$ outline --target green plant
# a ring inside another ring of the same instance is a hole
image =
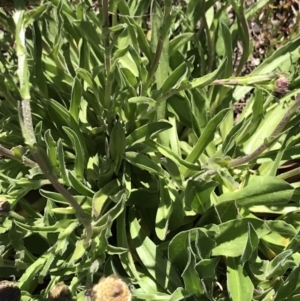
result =
[[[11,205],[1,216],[0,235],[0,277],[17,276],[23,300],[44,300],[55,283],[65,281],[76,300],[84,300],[86,290],[104,274],[120,274],[134,285],[133,297],[142,300],[296,300],[299,296],[299,234],[299,178],[292,178],[300,173],[298,166],[281,174],[279,169],[286,163],[299,158],[299,100],[297,86],[287,95],[287,80],[299,77],[295,66],[299,59],[300,36],[296,37],[275,52],[247,77],[237,77],[250,54],[251,40],[248,33],[247,21],[266,1],[261,1],[246,11],[242,2],[230,1],[239,17],[231,27],[226,10],[228,3],[220,3],[217,9],[214,1],[181,1],[177,6],[170,1],[105,0],[97,2],[53,0],[25,12],[23,2],[18,0],[12,18],[1,13],[0,22],[4,29],[2,42],[5,53],[0,53],[1,65],[0,153],[4,156],[0,162],[0,197]],[[232,54],[239,39],[244,44],[244,53],[237,71],[233,71]],[[233,103],[254,88],[253,93],[239,117],[234,114]],[[273,95],[278,89],[285,94],[278,103]],[[39,293],[41,282],[44,289]]]

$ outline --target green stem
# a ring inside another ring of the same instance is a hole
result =
[[[89,241],[92,236],[91,220],[84,211],[67,189],[62,185],[52,171],[52,167],[50,162],[44,150],[38,146],[36,142],[33,144],[29,145],[31,151],[33,156],[44,174],[49,180],[54,188],[65,197],[65,198],[76,211],[76,215],[79,221],[86,229],[86,240]],[[23,100],[22,103],[24,128],[27,133],[30,132],[34,135],[34,131],[32,125],[32,120],[31,113],[30,104],[29,100]]]
[[[31,168],[38,167],[38,164],[35,162],[31,160],[25,156],[22,156],[21,159],[18,155],[17,157],[14,152],[6,148],[1,145],[0,146],[0,155],[2,155],[11,159],[18,161]]]
[[[18,74],[20,85],[20,93],[22,98],[20,114],[20,123],[25,142],[29,147],[32,154],[35,160],[44,174],[50,181],[54,188],[66,198],[76,211],[76,215],[79,221],[86,228],[86,243],[90,240],[92,236],[91,218],[87,216],[75,199],[63,185],[59,181],[53,173],[51,164],[44,150],[38,147],[33,126],[30,102],[30,92],[29,73],[27,59],[26,44],[24,20],[24,3],[18,2],[13,16],[16,24],[16,49],[18,60]]]
[[[3,269],[5,267],[12,268],[17,268],[15,262],[13,261],[7,260],[3,260],[2,264],[0,265]],[[30,264],[22,262],[22,266],[20,268],[18,265],[18,269],[21,269],[26,270],[28,266],[29,268]]]
[[[207,22],[205,12],[206,14],[205,5],[206,1],[204,0],[202,0],[202,5],[201,9],[203,26],[206,34],[207,46],[207,61],[208,59],[207,66],[207,73],[210,73],[212,68],[212,64],[213,60],[214,52],[212,41],[210,34],[210,30]]]
[[[241,0],[241,2],[239,6],[237,11],[236,11],[239,22],[242,29],[242,38],[243,48],[241,58],[239,64],[235,73],[236,76],[240,74],[248,58],[250,49],[250,37],[248,24],[244,13],[244,0]]]
[[[299,176],[300,172],[300,167],[299,167],[297,168],[296,168],[292,170],[286,172],[278,175],[277,178],[279,178],[285,180],[291,178],[295,176]]]
[[[233,77],[225,79],[218,79],[213,81],[210,85],[231,85],[235,86],[238,85],[245,86],[266,85],[279,78],[280,74],[279,74],[275,72],[271,72],[273,73],[258,75],[252,75],[241,77]]]
[[[146,83],[144,87],[144,93],[147,93],[146,92],[150,86],[154,75],[158,67],[161,56],[163,49],[165,40],[168,35],[169,30],[169,24],[168,20],[170,16],[172,8],[172,5],[165,4],[164,11],[164,15],[162,27],[162,32],[160,35],[156,48],[155,55],[152,62],[147,78]]]
[[[111,51],[110,42],[109,21],[109,0],[102,0],[103,25],[103,31],[105,55],[105,61],[106,79],[105,88],[104,105],[106,109],[109,109],[110,105],[111,93],[112,89],[111,70]]]
[[[9,217],[13,219],[14,220],[18,221],[22,223],[28,222],[31,219],[26,218],[21,215],[20,215],[14,211],[10,211],[9,213]]]
[[[281,133],[284,128],[288,123],[291,119],[292,115],[294,114],[296,110],[300,108],[300,94],[296,95],[296,100],[293,105],[289,108],[285,114],[282,119],[271,134],[266,140],[271,142],[271,143],[267,143],[265,142],[261,145],[252,153],[246,156],[241,157],[234,159],[230,162],[227,164],[228,168],[232,168],[249,162],[256,158],[264,151],[269,148],[272,143],[276,137]]]

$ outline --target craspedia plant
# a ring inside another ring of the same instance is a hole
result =
[[[93,287],[91,295],[92,295],[92,300],[95,301],[131,301],[132,295],[131,297],[131,292],[127,284],[118,276],[114,274],[111,275],[107,277],[102,277],[97,284]]]
[[[1,281],[0,284],[0,300],[3,301],[20,301],[21,299],[21,292],[19,288],[15,283],[8,281]]]
[[[276,51],[249,76],[239,76],[251,50],[248,29],[249,13],[235,1],[227,1],[216,7],[217,1],[128,0],[102,1],[101,9],[94,8],[92,0],[77,1],[61,0],[44,1],[38,8],[26,10],[26,1],[16,0],[12,19],[0,14],[0,24],[7,33],[0,66],[0,195],[8,198],[11,208],[8,215],[0,218],[0,278],[15,274],[22,293],[22,301],[51,300],[68,300],[71,296],[64,285],[52,288],[54,284],[63,281],[69,285],[75,301],[85,301],[88,289],[103,275],[121,274],[134,284],[131,295],[138,300],[185,301],[198,300],[235,301],[270,300],[279,301],[299,298],[300,240],[299,201],[300,189],[299,169],[289,161],[300,159],[299,114],[300,100],[295,79],[300,79],[298,71],[300,36]],[[96,301],[130,301],[131,293],[124,281],[115,275],[102,278],[92,289],[91,297]],[[251,90],[252,95],[238,117],[233,109],[234,103]],[[233,68],[233,49],[239,45],[240,40],[243,45],[243,54],[235,72]],[[228,2],[234,4],[237,17],[233,26],[227,16]],[[282,93],[280,103],[274,102],[274,92]]]
[[[73,300],[71,291],[70,290],[68,286],[63,283],[59,283],[56,285],[50,290],[48,298],[48,301],[71,301]]]

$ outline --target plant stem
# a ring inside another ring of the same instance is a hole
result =
[[[35,162],[31,160],[25,156],[20,157],[16,156],[14,152],[6,148],[1,145],[0,146],[0,154],[11,159],[18,161],[31,168],[38,167],[38,164]]]
[[[159,37],[158,43],[157,44],[154,58],[153,58],[151,66],[149,71],[147,77],[146,83],[144,87],[144,92],[145,94],[147,90],[150,86],[154,75],[158,67],[161,56],[163,49],[165,40],[168,35],[169,31],[169,24],[168,20],[170,16],[172,8],[172,5],[165,4],[164,10],[164,14],[163,23],[161,28],[162,32]]]
[[[291,178],[295,176],[298,176],[300,173],[300,167],[298,167],[292,170],[290,170],[284,173],[278,175],[277,178],[279,178],[285,180]]]
[[[111,71],[111,53],[110,42],[109,21],[109,0],[102,0],[103,25],[103,31],[105,55],[105,61],[106,79],[105,88],[104,105],[106,109],[109,109],[110,105],[111,92],[112,88]]]
[[[69,192],[59,181],[52,171],[52,167],[50,162],[44,150],[37,145],[36,141],[29,145],[31,151],[33,156],[44,174],[49,180],[54,188],[65,197],[65,198],[76,211],[76,215],[79,221],[86,229],[86,241],[88,242],[92,236],[92,232],[91,219],[83,210],[72,195]],[[32,124],[32,119],[30,105],[30,100],[23,100],[22,103],[23,124],[24,131],[32,133],[31,135],[25,134],[25,136],[32,136],[35,140],[33,127]]]
[[[3,260],[3,262],[0,266],[3,268],[5,267],[12,268],[16,268],[16,265],[14,261],[7,260]],[[28,266],[29,268],[30,264],[22,262],[22,265],[24,266],[20,267],[18,265],[18,269],[22,269],[26,270]]]
[[[20,93],[22,98],[21,107],[19,111],[20,115],[20,123],[25,142],[28,146],[33,156],[43,173],[49,180],[55,189],[64,196],[69,203],[73,206],[76,211],[76,215],[79,221],[86,229],[86,242],[88,242],[92,236],[91,217],[86,214],[74,198],[65,187],[61,184],[52,171],[52,166],[44,150],[39,147],[37,143],[33,126],[30,102],[30,90],[29,73],[27,59],[26,44],[24,18],[24,3],[17,1],[13,17],[16,25],[16,37],[15,41],[18,60],[18,74],[20,85]]]
[[[287,125],[295,111],[300,108],[300,94],[298,94],[294,103],[287,111],[280,122],[279,123],[271,134],[266,140],[271,142],[270,143],[266,142],[265,142],[261,145],[252,153],[248,155],[234,159],[227,164],[228,168],[232,168],[249,162],[256,158],[264,151],[269,148],[272,143],[276,137],[280,134],[286,125]]]
[[[240,25],[242,29],[242,37],[243,49],[240,61],[235,73],[236,76],[240,74],[247,60],[249,55],[250,41],[249,29],[247,21],[244,12],[244,0],[240,0],[240,4],[236,12],[237,13],[237,17],[240,23]]]
[[[213,45],[212,44],[212,40],[210,34],[210,30],[207,22],[205,12],[206,14],[205,5],[206,1],[204,0],[202,0],[201,10],[202,14],[202,17],[203,27],[206,34],[207,46],[207,73],[210,73],[211,71],[214,53]]]
[[[279,77],[279,74],[278,74],[274,72],[273,73],[258,75],[252,75],[241,77],[232,77],[225,79],[218,79],[213,81],[210,85],[231,85],[235,86],[238,85],[245,86],[264,85],[268,84]]]

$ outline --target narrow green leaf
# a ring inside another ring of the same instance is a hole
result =
[[[49,3],[45,3],[43,4],[38,6],[37,8],[33,9],[30,10],[25,13],[24,20],[24,27],[28,27],[30,25],[36,20],[37,20],[42,17],[45,12],[50,8],[51,4]]]
[[[165,180],[161,179],[159,179],[159,189],[160,193],[159,204],[157,211],[155,223],[155,228],[156,234],[160,240],[165,240],[168,230],[169,219],[171,215],[173,210],[172,201],[168,190],[168,186]]]
[[[184,166],[189,169],[191,170],[200,171],[201,169],[201,167],[197,165],[192,164],[182,159],[168,148],[152,140],[148,140],[144,142],[144,144],[152,148],[156,151],[157,151],[162,155],[174,161],[176,164]]]
[[[151,49],[155,56],[159,55],[159,63],[157,68],[155,71],[155,82],[158,89],[160,89],[165,81],[168,77],[169,71],[169,55],[168,57],[169,42],[168,38],[165,37],[162,31],[165,30],[169,30],[168,25],[165,19],[164,20],[164,15],[160,6],[157,2],[152,2],[151,9]],[[160,44],[161,48],[157,48]],[[161,117],[165,119],[165,116]]]
[[[127,27],[127,25],[125,24],[118,24],[116,25],[111,27],[108,29],[112,32],[115,32],[126,29]]]
[[[118,179],[114,179],[101,188],[99,191],[94,194],[93,199],[92,205],[93,211],[93,216],[97,218],[98,218],[102,211],[107,201],[110,196],[116,194],[120,189],[120,183]]]
[[[62,128],[67,126],[69,128],[75,133],[80,142],[80,144],[83,149],[83,154],[87,153],[86,146],[84,142],[83,134],[78,125],[69,112],[69,111],[58,102],[53,100],[47,102],[49,112],[49,116],[54,124],[57,128],[58,131],[60,131],[63,137],[69,138],[69,137],[66,133]],[[73,142],[72,140],[69,141]]]
[[[227,59],[225,58],[220,64],[218,68],[215,71],[204,76],[193,80],[189,82],[190,81],[183,81],[180,86],[179,89],[184,89],[182,90],[188,89],[199,88],[203,88],[208,85],[212,83],[215,79],[217,79],[220,74],[224,71],[224,68],[226,64]]]
[[[126,145],[125,131],[122,125],[118,120],[114,125],[114,126],[111,132],[109,144],[110,148],[110,153],[112,161],[114,165],[114,172],[118,174],[123,158]]]
[[[281,284],[280,285],[277,291],[275,296],[274,301],[278,301],[285,300],[285,298],[287,298],[291,296],[299,285],[300,266],[296,266],[291,272],[288,276],[286,280]]]
[[[75,77],[73,83],[71,97],[71,102],[69,111],[71,115],[78,124],[79,119],[79,115],[81,103],[82,93],[82,89],[80,81],[77,77]]]
[[[74,249],[74,252],[71,257],[69,261],[70,264],[74,264],[75,263],[83,257],[86,252],[86,246],[83,240],[78,240]]]
[[[72,20],[73,24],[78,28],[80,32],[85,38],[89,43],[89,45],[93,48],[93,52],[94,50],[96,55],[102,62],[104,56],[103,51],[99,45],[101,45],[100,35],[97,32],[97,27],[91,22],[89,22],[84,20],[78,21],[80,20]]]
[[[123,210],[124,210],[125,204],[127,200],[125,193],[122,193],[117,203],[104,214],[96,221],[94,222],[93,226],[95,227],[94,234],[97,234],[97,232],[96,228],[99,227],[101,228],[109,222],[110,225],[118,216],[122,214]]]
[[[242,265],[240,264],[238,259],[229,257],[227,261],[227,285],[228,291],[231,297],[232,301],[251,301],[253,296],[254,286],[250,278],[247,274]]]
[[[63,129],[68,136],[72,143],[75,151],[75,168],[76,178],[77,176],[80,180],[84,179],[84,172],[86,167],[86,163],[84,150],[85,150],[81,142],[76,134],[72,129],[67,127],[63,127]]]
[[[142,280],[139,273],[136,268],[133,257],[131,252],[127,252],[119,255],[121,263],[125,271],[132,277],[133,277],[139,281],[139,284],[143,291],[148,292],[157,292],[156,287],[152,288],[152,287],[149,283]],[[126,213],[124,210],[116,221],[117,227],[117,232],[116,230],[117,236],[118,246],[124,248],[129,249],[128,242],[128,240],[126,228],[126,220],[125,222]]]
[[[130,231],[134,247],[143,264],[147,269],[150,274],[163,288],[169,292],[174,292],[177,288],[182,286],[180,278],[176,271],[168,260],[164,258],[157,248],[157,247],[143,232],[135,215],[134,210],[130,210],[129,214],[130,216]]]
[[[193,33],[183,33],[179,35],[177,35],[174,37],[175,38],[171,40],[169,44],[169,56],[171,57],[176,51],[180,50],[181,47],[186,46],[189,41],[193,38],[195,34]]]
[[[275,292],[274,289],[271,289],[264,297],[262,300],[263,301],[274,301]],[[286,299],[285,301],[287,301]]]
[[[70,224],[74,222],[74,220],[64,219],[66,220],[61,220],[57,222],[53,225],[52,226],[38,225],[33,225],[22,223],[18,221],[15,220],[16,225],[22,229],[27,230],[33,232],[45,232],[47,233],[60,232],[62,228],[67,228]]]
[[[67,168],[66,170],[65,158],[64,160],[63,143],[61,137],[57,142],[57,156],[59,164],[60,173],[65,185],[69,185],[68,172]]]
[[[257,250],[259,242],[259,240],[258,236],[255,231],[255,230],[250,222],[248,225],[248,238],[247,242],[246,247],[241,257],[241,261],[240,261],[242,265],[246,262],[250,260],[252,258],[256,259],[257,255]]]
[[[268,205],[273,206],[276,204],[286,204],[291,200],[294,193],[294,189],[291,185],[284,181],[275,177],[265,176],[266,177],[259,176],[255,176],[246,187],[238,191],[225,193],[219,197],[219,201],[222,202],[228,200],[236,200],[238,207],[247,207],[257,205]]]
[[[233,65],[232,60],[233,54],[232,43],[232,39],[230,31],[226,24],[222,22],[221,24],[221,28],[223,40],[225,48],[226,58],[227,56],[226,68],[224,72],[224,77],[227,77],[225,78],[232,76],[233,72]]]
[[[183,280],[184,280],[185,288],[188,291],[193,292],[197,294],[203,294],[204,290],[201,284],[198,273],[195,267],[196,265],[196,259],[194,254],[190,246],[188,248],[188,254],[189,256],[187,264],[181,276],[182,276]]]
[[[99,88],[99,86],[94,80],[91,74],[86,70],[78,68],[76,71],[77,75],[78,76],[83,79],[92,90],[94,94],[95,101],[93,103],[93,107],[96,111],[98,115],[99,113],[101,117],[101,115],[103,104],[103,100],[104,99],[100,98],[100,91],[101,85]]]
[[[69,205],[68,201],[60,194],[56,192],[53,192],[42,189],[39,190],[39,191],[42,197],[49,199],[55,202],[65,205]]]
[[[205,213],[211,206],[212,204],[210,195],[217,185],[219,183],[212,181],[207,182],[201,181],[195,181],[189,180],[184,195],[184,199],[187,211],[193,209],[196,213],[201,214]]]
[[[238,123],[233,127],[231,129],[229,133],[226,137],[224,143],[223,141],[222,149],[223,155],[229,155],[227,154],[235,148],[236,142],[235,138],[240,132],[243,128],[244,124],[244,119],[243,121]]]
[[[292,259],[293,250],[285,250],[276,256],[269,264],[266,269],[265,274],[266,279],[269,279],[277,277],[283,275],[286,271],[288,269],[297,266],[296,262]]]
[[[186,62],[184,62],[178,66],[166,79],[163,84],[160,90],[162,94],[163,93],[164,94],[168,92],[172,89],[177,89],[183,80],[187,79],[188,72],[189,70]]]
[[[136,129],[130,134],[126,137],[126,146],[129,147],[137,143],[140,143],[148,139],[153,138],[158,134],[161,132],[171,128],[172,126],[171,124],[165,121],[157,121],[159,122],[149,123],[144,125]]]
[[[133,152],[126,152],[125,155],[125,159],[130,163],[144,170],[146,170],[151,173],[157,174],[163,177],[164,177],[165,174],[162,168],[153,161],[147,156],[146,155]]]
[[[50,162],[53,168],[57,168],[58,166],[58,161],[56,155],[57,150],[56,147],[56,143],[53,138],[51,134],[51,130],[49,129],[45,132],[44,137],[47,147],[47,154]]]
[[[243,129],[236,138],[238,144],[242,144],[243,143],[251,137],[255,132],[261,122],[263,118],[263,111],[264,97],[262,92],[260,89],[256,89],[256,91],[254,101],[252,108],[252,113],[251,120],[247,122],[247,123]]]
[[[48,273],[49,275],[49,270],[54,261],[56,256],[54,255],[56,255],[53,251],[50,253],[48,253],[47,260],[44,265],[42,270],[41,271],[38,276],[39,281],[43,281],[45,277],[46,277]]]
[[[76,221],[72,223],[62,231],[59,234],[57,242],[55,249],[55,253],[60,255],[61,256],[66,252],[69,242],[71,234],[74,233],[75,229],[79,226],[79,221]]]
[[[94,192],[88,187],[79,179],[76,176],[71,170],[68,174],[68,178],[71,186],[79,193],[84,196],[92,197],[94,194]]]
[[[197,255],[203,258],[208,258],[212,250],[216,245],[214,240],[210,237],[213,233],[204,228],[194,228],[190,230],[183,231],[174,236],[174,237],[169,244],[168,249],[168,256],[170,260],[176,267],[181,274],[183,272],[186,266],[189,259],[188,250],[188,246],[193,245],[199,254]]]
[[[35,22],[33,26],[34,30],[34,45],[35,55],[34,72],[35,78],[39,91],[43,97],[48,97],[48,90],[45,78],[44,72],[44,68],[42,60],[43,43],[41,34],[40,29],[37,22]]]
[[[199,158],[202,153],[210,142],[214,139],[217,128],[222,121],[228,113],[230,109],[225,109],[221,111],[209,121],[202,134],[194,147],[192,151],[188,156],[186,160],[187,162],[191,163],[195,163]],[[182,166],[180,169],[181,173],[186,177],[189,173],[188,169]]]
[[[32,264],[27,268],[25,274],[24,272],[22,276],[18,281],[18,285],[21,290],[28,291],[31,284],[33,280],[42,268],[47,261],[49,255],[45,254],[40,257]]]
[[[178,184],[179,187],[183,188],[183,179],[179,171],[179,167],[178,166],[175,162],[168,158],[161,158],[161,163],[170,175],[174,181]]]
[[[152,107],[155,107],[156,103],[157,102],[153,99],[148,97],[141,96],[137,96],[139,97],[132,97],[128,99],[129,104],[130,103],[143,104],[147,104]]]
[[[133,25],[134,25],[137,33],[137,39],[140,48],[147,58],[149,62],[151,62],[153,54],[152,54],[150,46],[143,29],[141,27],[132,17],[126,16],[124,19],[124,20]],[[121,1],[118,2],[126,2],[123,0]]]

